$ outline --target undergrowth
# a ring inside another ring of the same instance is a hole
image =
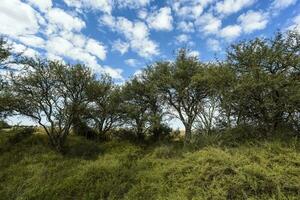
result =
[[[0,133],[0,199],[64,199],[139,199],[146,200],[151,199],[155,200],[164,199],[180,200],[189,199],[269,199],[300,199],[300,163],[299,142],[296,137],[287,139],[277,138],[256,141],[244,142],[239,145],[226,145],[215,138],[211,138],[209,143],[197,148],[185,149],[180,142],[164,142],[150,147],[137,145],[124,141],[113,141],[101,143],[86,140],[77,136],[70,136],[68,142],[68,150],[64,155],[56,153],[49,148],[46,136],[38,133],[32,134],[17,140],[8,139],[14,137],[14,133],[8,131]]]

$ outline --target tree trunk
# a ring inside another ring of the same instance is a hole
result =
[[[192,124],[190,123],[186,123],[185,126],[185,139],[184,144],[186,145],[190,143],[191,142],[192,132]]]

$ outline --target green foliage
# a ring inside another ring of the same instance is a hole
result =
[[[228,147],[208,146],[195,151],[182,151],[182,144],[166,143],[148,148],[142,148],[125,141],[98,143],[73,136],[68,139],[69,150],[63,155],[52,151],[46,144],[45,135],[34,134],[1,152],[0,157],[0,199],[181,199],[298,199],[300,192],[300,173],[299,169],[300,163],[300,144],[297,138],[284,139],[261,140],[256,143],[247,143],[234,147]],[[6,138],[9,134],[0,134],[0,136]],[[0,143],[2,149],[4,143]]]
[[[300,61],[299,57],[300,47],[300,37],[299,33],[293,32],[288,32],[285,34],[281,33],[277,33],[274,38],[268,39],[264,39],[258,38],[254,40],[243,42],[233,45],[227,53],[227,64],[235,71],[237,78],[237,82],[232,88],[232,98],[226,103],[232,105],[235,117],[238,123],[254,124],[261,127],[265,127],[268,131],[273,132],[281,125],[290,121],[295,122],[295,117],[299,121],[299,88],[299,71]]]
[[[0,120],[0,130],[3,129],[11,128],[11,127],[6,121],[2,120]]]
[[[7,64],[7,60],[8,58],[11,54],[10,50],[11,50],[8,46],[7,41],[2,37],[0,37],[0,69],[3,69],[7,67],[6,64]]]
[[[175,117],[181,120],[185,128],[185,140],[188,144],[191,138],[192,126],[193,126],[197,116],[201,111],[203,107],[203,102],[204,98],[208,95],[207,88],[200,84],[194,84],[193,80],[193,76],[198,73],[204,68],[204,64],[198,61],[198,57],[189,56],[188,50],[184,49],[180,49],[177,54],[176,60],[173,62],[158,62],[149,69],[147,69],[151,71],[151,75],[156,78],[156,86],[160,92],[160,94],[166,106],[168,105],[169,113],[176,113]]]
[[[36,121],[42,127],[49,137],[51,145],[56,149],[54,150],[62,151],[67,137],[74,122],[75,117],[81,113],[87,101],[86,89],[92,80],[93,77],[89,69],[81,65],[68,66],[58,62],[38,59],[22,58],[19,62],[24,66],[23,70],[17,74],[12,74],[11,80],[12,82],[9,89],[12,93],[14,101],[11,106],[11,109],[18,113],[29,117]]]

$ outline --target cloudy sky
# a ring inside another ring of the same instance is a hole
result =
[[[90,66],[96,73],[107,72],[118,81],[122,82],[134,74],[146,65],[156,60],[174,58],[174,51],[182,46],[190,49],[192,54],[197,55],[202,61],[208,61],[217,58],[222,59],[227,46],[233,42],[257,36],[268,37],[278,30],[285,30],[293,28],[300,30],[300,3],[296,0],[167,0],[39,0],[0,0],[0,34],[6,37],[17,52],[22,52],[26,55],[31,56],[37,55],[53,59],[63,60],[70,63],[80,62]]]

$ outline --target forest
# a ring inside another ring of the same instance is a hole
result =
[[[14,54],[5,37],[0,40],[1,83],[0,100],[0,199],[299,199],[300,192],[300,35],[297,31],[277,32],[270,38],[261,37],[231,44],[227,49],[225,59],[203,62],[184,48],[177,50],[173,60],[161,60],[154,62],[143,69],[141,73],[120,84],[116,84],[108,74],[95,74],[90,67],[82,64],[71,64],[39,57],[33,58]],[[20,126],[8,124],[6,119],[12,116],[22,116],[30,118],[37,125],[33,126]],[[169,122],[175,118],[183,124],[184,130],[173,130]]]

